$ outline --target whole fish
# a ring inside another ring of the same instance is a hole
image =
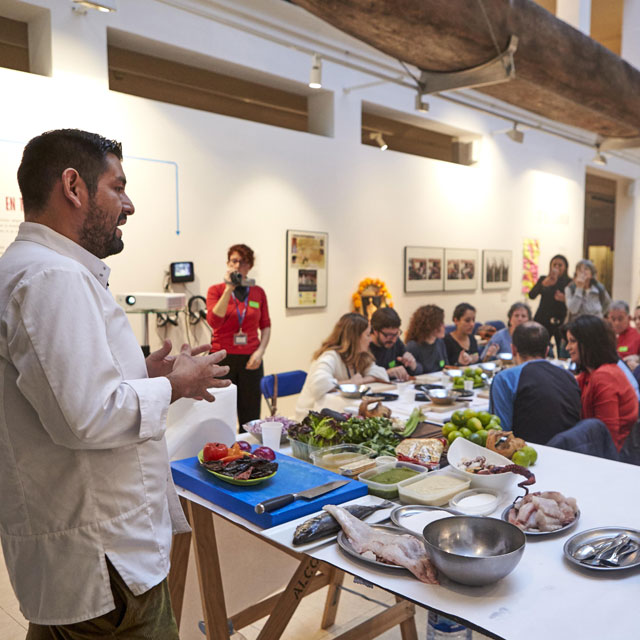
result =
[[[324,537],[338,533],[341,527],[335,519],[329,513],[325,512],[300,524],[296,529],[292,541],[294,545],[302,545]],[[355,517],[359,519],[364,519],[376,511],[382,509],[390,508],[396,505],[389,501],[385,501],[375,505],[349,505],[344,508]]]

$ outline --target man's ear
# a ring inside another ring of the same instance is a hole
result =
[[[64,196],[70,201],[75,208],[82,208],[82,198],[83,192],[86,192],[86,186],[76,169],[68,168],[62,172],[61,179],[62,187]]]

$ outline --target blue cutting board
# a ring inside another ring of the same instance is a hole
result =
[[[196,494],[264,528],[268,528],[320,510],[326,504],[339,504],[367,494],[368,486],[354,479],[337,489],[311,500],[299,499],[288,505],[269,513],[257,514],[254,509],[257,504],[267,499],[312,488],[332,481],[346,478],[325,469],[277,452],[276,461],[279,466],[274,477],[259,484],[245,487],[232,485],[216,478],[199,464],[197,457],[183,459],[170,463],[175,484]]]

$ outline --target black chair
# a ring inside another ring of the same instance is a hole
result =
[[[547,442],[548,446],[618,461],[619,455],[609,431],[605,424],[600,420],[593,418],[588,418],[580,421],[573,427],[557,434]]]
[[[640,420],[633,425],[630,433],[624,442],[621,449],[619,456],[620,461],[630,464],[640,465]]]

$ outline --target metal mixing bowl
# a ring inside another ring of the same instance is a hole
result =
[[[475,516],[455,516],[431,522],[424,528],[423,533],[426,550],[436,568],[453,581],[472,586],[492,584],[509,574],[517,565],[523,554],[525,546],[525,534],[517,527],[500,519]]]
[[[427,395],[430,400],[437,405],[448,405],[452,404],[457,398],[457,394],[454,393],[453,390],[441,389],[432,389],[427,391]]]
[[[361,398],[370,390],[369,386],[363,384],[359,385],[348,383],[337,386],[342,396],[348,398]]]

